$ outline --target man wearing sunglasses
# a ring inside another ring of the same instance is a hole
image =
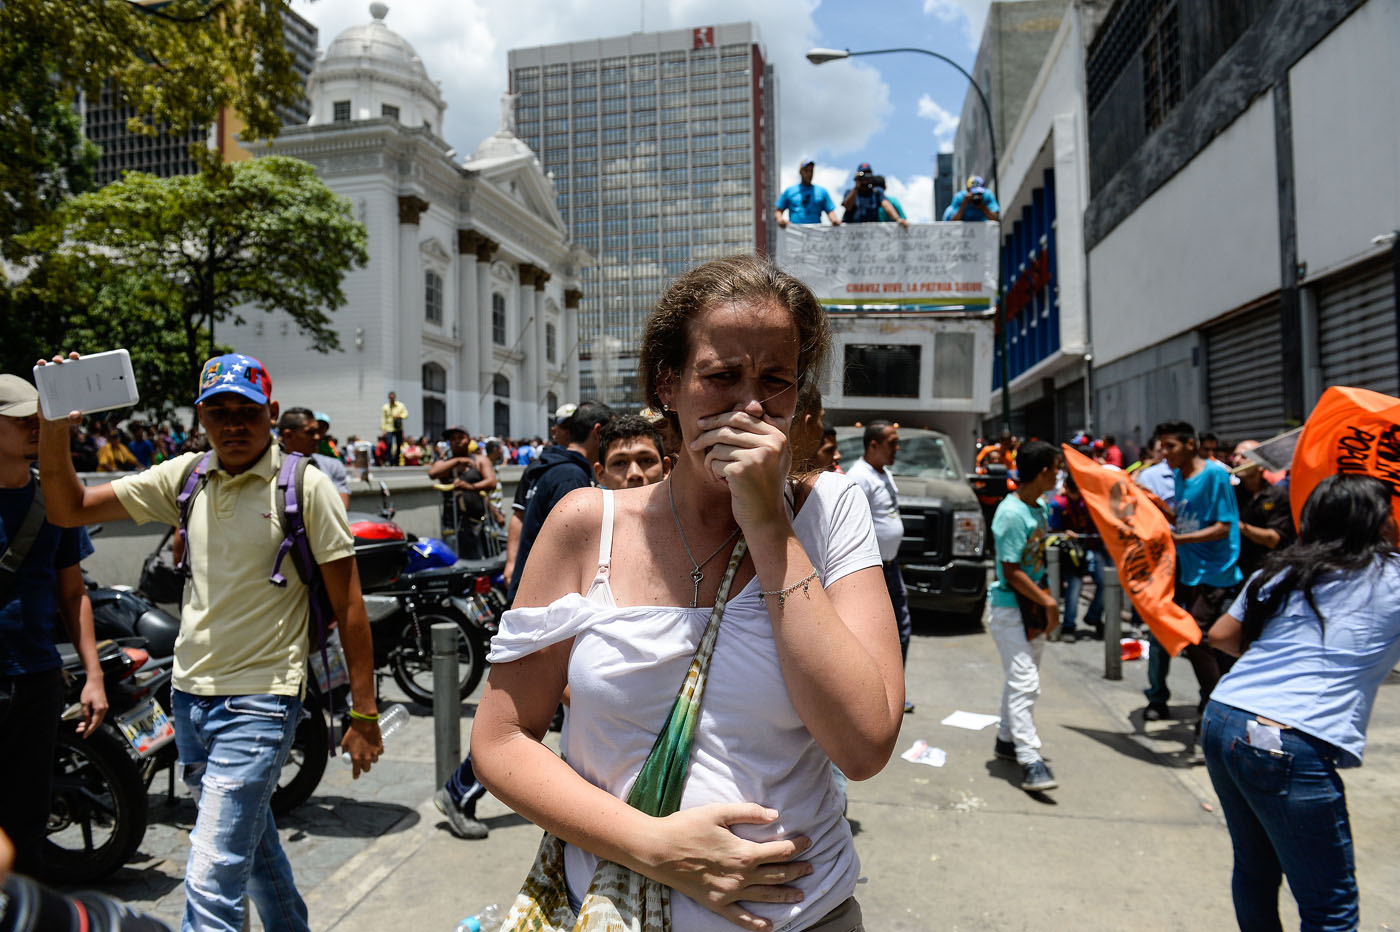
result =
[[[201,371],[195,410],[212,446],[206,480],[188,503],[186,560],[189,567],[176,650],[171,710],[183,774],[199,806],[185,878],[186,904],[182,929],[236,932],[244,926],[245,894],[257,907],[265,929],[308,930],[309,917],[277,835],[269,803],[295,731],[305,686],[310,609],[307,590],[295,572],[284,572],[285,587],[269,580],[282,539],[277,479],[284,455],[270,432],[280,410],[271,397],[271,379],[260,362],[242,354],[228,354],[208,360]],[[305,471],[303,509],[307,535],[338,620],[354,699],[344,746],[352,758],[356,777],[382,753],[372,672],[372,646],[345,512],[330,479],[318,469]],[[40,462],[43,487],[52,522],[65,528],[130,518],[140,523],[180,524],[178,500],[186,467],[205,455],[193,452],[108,484],[86,487],[76,477],[68,451],[68,423],[60,416],[40,423]]]

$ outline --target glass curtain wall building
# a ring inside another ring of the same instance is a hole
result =
[[[736,23],[513,50],[509,54],[510,83],[515,99],[517,135],[538,154],[556,186],[560,210],[576,242],[599,260],[584,271],[579,346],[565,349],[580,353],[581,395],[624,407],[640,405],[635,348],[645,318],[667,285],[694,264],[736,253],[767,250],[777,175],[776,82],[753,23]]]

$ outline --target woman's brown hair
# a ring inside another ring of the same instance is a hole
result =
[[[680,374],[690,351],[690,324],[703,310],[718,304],[742,301],[777,304],[790,312],[799,336],[797,396],[805,397],[821,383],[831,346],[831,331],[826,312],[806,285],[765,258],[752,254],[741,254],[701,264],[676,280],[660,299],[646,324],[641,344],[640,371],[647,402],[657,409],[663,408],[658,390],[667,378]],[[674,415],[668,415],[668,420],[674,424]]]

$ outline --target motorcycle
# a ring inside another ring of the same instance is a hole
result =
[[[410,557],[405,571],[388,582],[366,589],[363,598],[374,636],[377,666],[387,666],[399,687],[418,704],[431,705],[433,696],[431,628],[434,624],[449,623],[458,628],[458,673],[460,697],[464,699],[475,690],[486,670],[486,646],[495,632],[499,614],[491,600],[492,578],[504,567],[504,557],[480,561],[458,560],[440,539],[416,540],[409,544]]]
[[[433,694],[431,627],[439,623],[451,623],[458,627],[459,696],[464,699],[475,690],[486,670],[485,650],[505,606],[503,578],[505,559],[503,554],[481,560],[461,560],[445,541],[433,538],[423,539],[407,534],[392,521],[395,512],[386,487],[381,483],[382,506],[379,515],[350,514],[365,605],[374,636],[377,667],[388,667],[399,687],[416,702],[431,706]]]
[[[121,639],[125,644],[144,642],[154,665],[167,671],[161,681],[152,685],[153,699],[162,710],[169,710],[174,646],[179,630],[179,620],[155,604],[144,593],[124,587],[101,587],[85,576],[93,609],[95,634],[100,639]],[[329,755],[330,741],[326,720],[327,692],[316,670],[319,665],[319,652],[313,652],[307,687],[293,743],[270,803],[275,815],[285,815],[307,800],[320,782]],[[167,772],[167,801],[174,802],[174,771],[177,755],[173,742],[140,761],[143,783],[148,789],[161,770]],[[348,690],[342,683],[333,687],[334,704],[343,719],[349,707]],[[348,723],[341,721],[341,733]]]
[[[58,645],[63,662],[66,706],[58,736],[54,789],[41,858],[45,881],[74,885],[91,882],[116,870],[133,855],[143,839],[147,823],[147,790],[142,763],[174,747],[174,729],[160,704],[149,693],[168,671],[158,667],[138,676],[150,657],[144,650],[103,640],[97,647],[110,707],[106,718],[88,738],[79,737],[73,726],[83,715],[79,699],[86,676],[81,658],[70,644]]]

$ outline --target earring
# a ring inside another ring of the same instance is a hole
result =
[[[669,405],[663,402],[662,409],[663,413],[670,413],[670,409]]]

